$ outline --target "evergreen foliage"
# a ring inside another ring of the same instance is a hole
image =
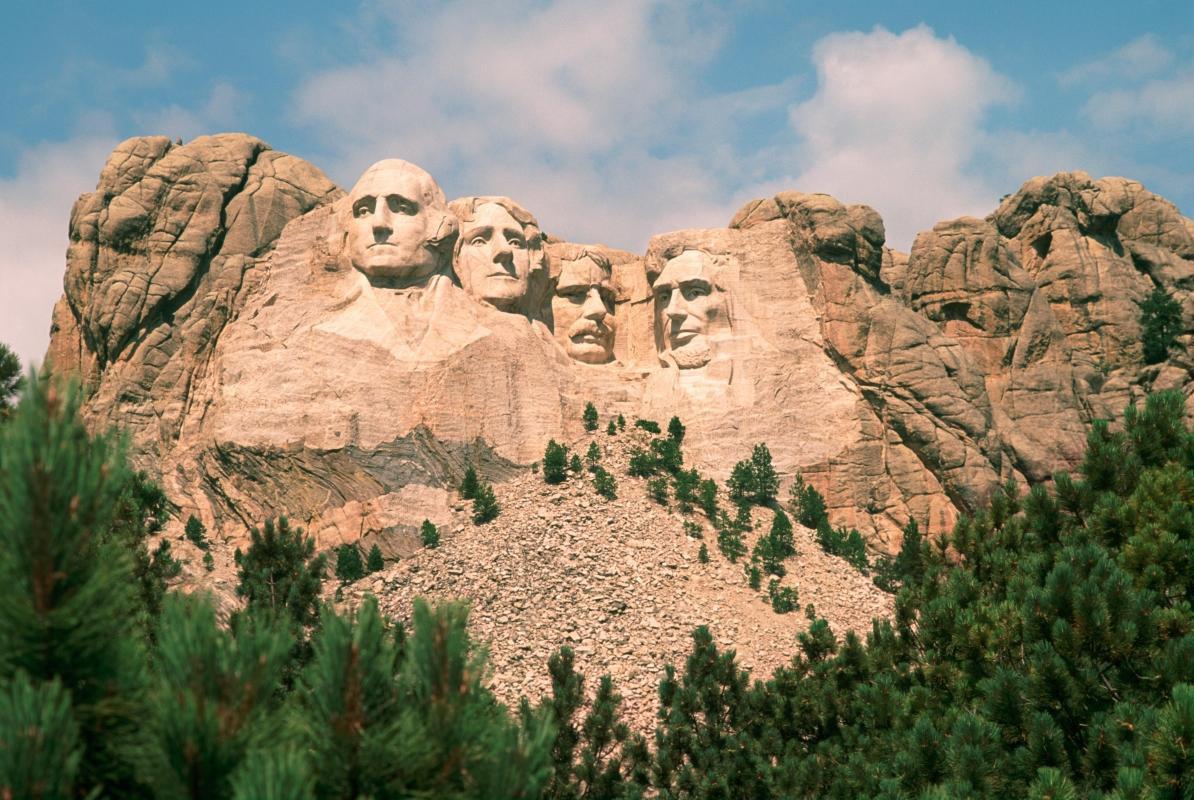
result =
[[[596,431],[598,426],[598,413],[592,402],[587,402],[584,408],[583,415],[583,421],[585,430],[589,432]]]
[[[5,344],[0,341],[0,420],[4,419],[10,413],[17,395],[20,391],[24,383],[20,358]]]
[[[649,433],[657,435],[661,433],[661,429],[658,423],[652,420],[642,419],[636,419],[634,424],[634,426]],[[620,428],[623,423],[620,416],[619,419]]]
[[[207,572],[211,572],[214,571],[214,559],[210,551],[204,553],[202,561],[204,567]]]
[[[618,430],[621,431],[625,429],[626,424],[624,416],[620,412],[616,418],[617,426]]]
[[[1170,350],[1183,330],[1182,309],[1180,303],[1166,292],[1164,288],[1157,286],[1141,305],[1140,323],[1141,327],[1141,340],[1145,364],[1156,364],[1166,360]]]
[[[798,475],[791,489],[791,503],[798,521],[806,527],[816,530],[829,525],[826,505],[823,496],[811,485],[805,483],[802,476]]]
[[[492,486],[486,482],[479,487],[473,502],[473,520],[476,525],[485,524],[497,518],[500,512],[500,506],[497,501]]]
[[[678,416],[673,416],[670,420],[668,426],[668,437],[673,440],[678,444],[682,443],[686,432],[686,428],[681,421]]]
[[[650,443],[651,451],[655,456],[657,467],[673,475],[678,474],[681,470],[683,462],[683,454],[678,440],[664,437],[653,439]]]
[[[698,551],[698,559],[699,563],[705,564],[709,563],[709,553],[706,544],[702,542]]]
[[[780,614],[786,614],[799,608],[797,592],[794,588],[780,585],[778,577],[774,577],[769,580],[768,587],[768,598],[775,613]]]
[[[607,427],[606,431],[607,435],[612,436],[616,435],[618,430],[615,420],[611,419]]]
[[[778,493],[779,483],[778,475],[774,469],[770,452],[764,443],[755,444],[750,459],[737,462],[732,470],[728,485],[731,498],[737,502],[746,502],[758,505],[764,505],[773,501]]]
[[[76,731],[81,750],[71,792],[82,796],[102,786],[106,793],[136,795],[140,789],[129,754],[144,709],[146,680],[143,626],[128,624],[147,615],[124,537],[109,535],[117,517],[122,496],[132,478],[120,448],[105,436],[91,437],[77,417],[81,397],[76,387],[64,388],[32,377],[9,421],[0,427],[0,692],[16,716],[42,718],[64,737],[59,744],[39,743],[9,739],[13,753],[38,747],[48,761],[23,765],[9,755],[0,755],[0,787],[18,787],[22,781],[71,764],[70,730]],[[68,696],[74,727],[62,718],[61,705]],[[9,732],[17,724],[15,716],[0,723]],[[69,770],[58,777],[69,782]]]
[[[213,606],[205,599],[172,594],[165,605],[155,662],[155,682],[150,699],[141,769],[155,797],[204,798],[232,798],[232,777],[253,746],[265,743],[276,723],[283,673],[293,644],[284,620],[267,614],[243,615],[234,622],[234,636],[218,627]]]
[[[542,469],[545,482],[549,484],[558,484],[566,481],[568,464],[567,449],[553,439],[546,445]]]
[[[475,499],[480,483],[475,467],[471,464],[467,467],[462,479],[459,490],[462,499],[471,500]]]
[[[717,483],[712,479],[702,479],[699,485],[698,492],[698,501],[703,512],[710,521],[716,521],[720,509],[717,499]]]
[[[78,725],[73,715],[70,695],[57,679],[47,682],[36,682],[22,670],[10,680],[0,685],[0,798],[37,798],[47,800],[67,800],[73,796],[72,790],[82,755],[79,739]]]
[[[383,555],[378,544],[374,543],[368,554],[366,565],[366,570],[369,575],[382,570],[385,568],[385,564]]]
[[[674,491],[678,506],[683,513],[691,513],[695,504],[698,500],[698,493],[701,481],[699,472],[695,468],[687,470],[678,470],[674,476]]]
[[[201,550],[207,551],[210,546],[206,538],[206,531],[205,527],[199,519],[193,515],[189,515],[186,522],[184,531],[186,538]]]
[[[647,483],[647,491],[651,499],[663,506],[667,508],[669,497],[669,487],[666,478],[660,476],[650,479]]]
[[[583,465],[579,455],[573,453],[569,461],[569,470],[575,474],[578,474],[584,470]]]
[[[616,499],[616,483],[613,475],[602,467],[597,466],[594,471],[594,487],[597,493],[608,500]]]
[[[691,520],[685,520],[683,523],[683,529],[686,535],[692,538],[699,539],[703,538],[703,531],[701,525]]]
[[[591,464],[595,464],[601,460],[601,450],[595,441],[590,443],[586,453],[586,460]]]
[[[339,546],[336,550],[336,558],[335,575],[343,583],[353,582],[365,576],[365,567],[358,548],[355,543],[346,543]]]
[[[167,500],[162,490],[143,473],[129,472],[117,501],[112,522],[102,535],[132,556],[134,576],[142,602],[137,618],[141,627],[152,637],[169,581],[181,574],[182,564],[172,556],[170,542],[163,538],[151,554],[148,545],[149,538],[160,533],[167,519]]]
[[[440,535],[437,526],[429,520],[425,519],[422,524],[420,530],[421,541],[424,547],[431,548],[437,548],[440,542]]]
[[[235,553],[238,579],[237,594],[246,599],[249,613],[263,613],[268,616],[287,619],[300,629],[310,627],[318,619],[318,600],[326,567],[326,556],[314,554],[314,541],[298,528],[292,529],[284,516],[275,521],[267,520],[262,528],[252,530],[249,549],[243,553],[238,549]]]
[[[628,465],[628,472],[631,476],[640,477],[649,477],[655,474],[658,469],[658,461],[657,457],[653,451],[646,451],[636,447],[631,453]]]

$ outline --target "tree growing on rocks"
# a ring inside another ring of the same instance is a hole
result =
[[[242,553],[238,548],[234,555],[238,578],[237,595],[246,599],[249,611],[289,619],[298,628],[308,628],[317,621],[319,596],[326,567],[325,555],[315,555],[314,539],[304,536],[301,528],[291,528],[285,516],[275,520],[267,520],[261,529],[251,529],[249,549]]]
[[[423,546],[432,549],[438,547],[440,540],[440,535],[437,526],[429,520],[425,519],[422,524],[420,530],[420,535]]]
[[[738,502],[747,502],[759,505],[764,505],[773,501],[778,493],[779,483],[778,475],[774,469],[770,452],[764,443],[755,444],[750,459],[736,462],[729,480],[729,489],[731,498]]]
[[[1183,330],[1182,311],[1180,303],[1166,292],[1164,288],[1157,286],[1141,305],[1140,324],[1142,329],[1141,340],[1145,364],[1156,364],[1166,360],[1170,350]]]
[[[480,486],[473,502],[473,520],[476,525],[484,524],[496,519],[501,511],[491,484],[485,483]]]
[[[474,466],[470,464],[466,469],[460,485],[460,494],[463,499],[471,500],[475,498],[478,487],[480,482]]]
[[[370,574],[380,571],[385,567],[384,558],[380,549],[379,545],[375,543],[371,548],[368,555],[366,565],[367,573]]]
[[[616,435],[618,430],[615,420],[611,419],[607,427],[606,431],[607,435],[612,436]]]
[[[668,426],[668,437],[678,443],[682,443],[686,431],[685,427],[678,416],[673,416],[670,420]]]
[[[601,460],[601,450],[595,441],[590,443],[586,453],[586,460],[591,465],[595,464]]]
[[[359,550],[354,543],[344,543],[337,548],[336,555],[335,575],[343,583],[353,582],[365,576],[365,569]]]
[[[589,432],[596,431],[598,426],[598,413],[596,408],[592,402],[587,402],[584,408],[583,415],[583,421],[585,430]]]
[[[602,467],[597,466],[594,471],[594,487],[597,493],[608,500],[616,499],[616,483],[613,475]]]
[[[186,521],[184,531],[186,538],[201,550],[205,551],[209,549],[209,544],[206,538],[206,530],[201,521],[193,515],[190,515]]]
[[[549,484],[556,484],[563,483],[567,478],[568,459],[566,448],[553,439],[548,442],[545,451],[542,470],[545,482]]]

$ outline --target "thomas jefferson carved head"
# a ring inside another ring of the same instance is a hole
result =
[[[461,232],[454,250],[453,266],[463,288],[474,297],[503,311],[538,317],[547,283],[547,263],[540,229],[533,215],[513,200],[503,197],[471,197],[454,200],[448,207],[459,219]]]
[[[572,258],[562,261],[551,303],[555,334],[570,357],[584,363],[601,364],[612,361],[614,332],[614,291],[611,282],[612,269],[609,260],[598,252],[583,249]]]
[[[345,243],[351,264],[372,280],[399,288],[422,285],[434,274],[447,271],[447,249],[456,230],[456,221],[448,212],[442,190],[428,173],[415,165],[398,159],[385,159],[368,168],[346,198]]]
[[[656,337],[661,359],[683,369],[700,368],[712,359],[715,344],[729,333],[730,325],[729,298],[719,280],[720,269],[716,258],[708,252],[698,249],[675,248],[664,252],[649,270],[654,300]]]

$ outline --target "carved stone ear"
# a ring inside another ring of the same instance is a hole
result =
[[[438,225],[436,230],[432,236],[428,239],[427,246],[433,248],[438,249],[450,243],[458,232],[459,224],[455,216],[450,213],[445,211],[441,211]]]

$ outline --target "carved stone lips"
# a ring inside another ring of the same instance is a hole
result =
[[[701,334],[699,331],[681,330],[672,334],[671,339],[672,342],[677,345],[681,345],[686,344]]]

